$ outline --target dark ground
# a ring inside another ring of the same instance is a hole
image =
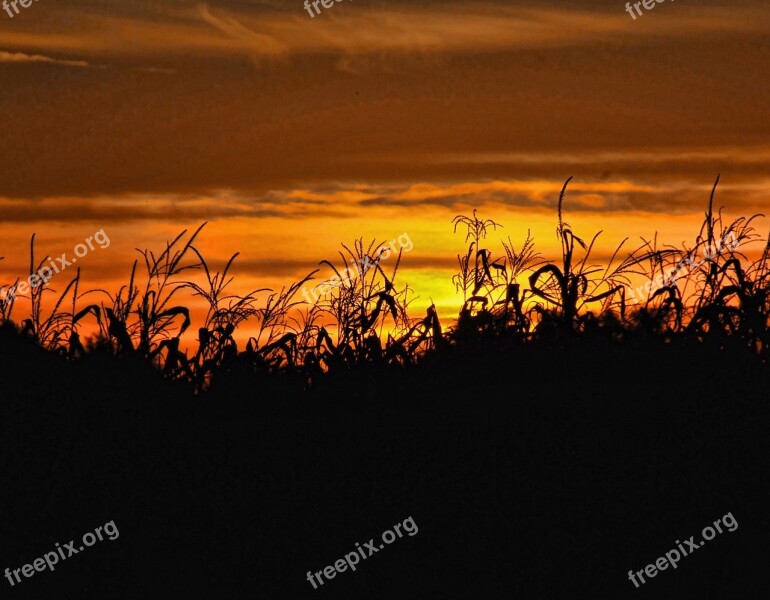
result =
[[[369,371],[326,382],[306,397],[279,384],[237,385],[191,401],[183,390],[162,383],[139,366],[90,361],[72,365],[7,342],[0,346],[0,569],[20,567],[96,527],[114,520],[121,537],[104,541],[14,586],[0,578],[1,598],[387,598],[756,598],[765,596],[770,511],[768,434],[770,389],[767,371],[752,356],[658,347],[644,350],[590,347],[586,342],[561,351],[520,351],[491,356],[476,351],[446,357],[407,373]],[[628,578],[628,569],[639,570],[730,511],[740,527],[722,534],[636,590]],[[305,575],[328,565],[411,516],[419,529],[314,590]]]

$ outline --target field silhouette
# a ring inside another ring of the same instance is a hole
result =
[[[691,246],[666,247],[653,238],[630,248],[623,241],[608,264],[594,265],[591,256],[596,239],[581,238],[567,223],[568,179],[559,199],[555,228],[563,253],[556,262],[541,257],[529,235],[519,247],[509,239],[498,256],[486,238],[499,224],[476,214],[457,216],[452,224],[465,238],[453,281],[464,300],[454,324],[442,324],[434,306],[418,317],[409,314],[411,290],[397,282],[401,255],[382,268],[378,243],[344,245],[338,261],[323,261],[338,281],[312,306],[298,296],[317,271],[279,291],[230,293],[232,258],[222,272],[212,273],[194,243],[203,228],[179,236],[158,252],[144,251],[125,286],[115,291],[81,291],[79,270],[48,317],[42,309],[43,286],[33,291],[31,316],[14,322],[14,300],[3,304],[0,334],[3,565],[15,569],[104,522],[115,520],[121,538],[102,545],[5,590],[9,597],[126,598],[161,595],[366,598],[577,597],[621,598],[748,597],[762,588],[768,530],[768,391],[770,384],[770,241],[754,231],[758,215],[728,222],[714,208],[716,184]],[[420,530],[315,591],[305,578],[409,515]],[[740,525],[636,590],[627,573],[638,570],[730,511]],[[204,299],[209,309],[192,352],[183,351],[182,336],[192,325],[185,292]],[[256,321],[260,334],[238,344],[238,327]],[[89,321],[101,334],[83,341],[78,331]],[[373,265],[358,273],[351,264]]]

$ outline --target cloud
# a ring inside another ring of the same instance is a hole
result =
[[[75,0],[53,4],[37,18],[20,21],[3,33],[2,63],[26,61],[28,76],[18,76],[24,67],[0,69],[0,88],[16,90],[0,98],[0,110],[5,116],[0,162],[0,198],[34,198],[190,194],[200,198],[218,189],[267,192],[329,185],[335,191],[354,192],[353,182],[378,182],[363,206],[420,205],[449,208],[478,200],[475,190],[441,190],[431,196],[395,197],[387,183],[562,180],[571,174],[581,181],[630,181],[659,189],[703,185],[721,171],[725,181],[763,183],[767,177],[769,124],[765,103],[770,87],[750,66],[763,37],[751,33],[770,28],[770,11],[757,2],[732,6],[661,4],[653,15],[632,22],[620,5],[599,7],[597,2],[532,1],[429,4],[423,1],[341,2],[312,20],[298,1],[288,4],[226,0],[205,4]],[[546,202],[529,191],[487,190],[483,199],[536,209]],[[610,197],[605,189],[600,196],[584,196],[587,208],[644,204],[643,194]],[[109,61],[110,69],[58,69],[62,77],[46,77],[41,64],[57,60],[78,67]],[[353,198],[318,199],[304,196],[301,202],[345,202]],[[254,74],[247,59],[259,60],[262,72]]]
[[[235,18],[230,16],[216,17],[209,10],[207,5],[201,3],[197,8],[198,13],[204,21],[224,34],[234,42],[235,46],[245,51],[250,51],[255,59],[262,57],[269,57],[274,58],[286,55],[288,47],[270,35],[262,34],[252,30]]]
[[[54,64],[73,67],[87,68],[89,65],[86,61],[57,59],[46,56],[34,54],[15,53],[0,51],[0,63],[22,64],[23,63],[41,63]]]
[[[145,195],[113,198],[51,198],[40,200],[0,199],[0,214],[5,223],[48,222],[73,221],[72,216],[77,215],[77,222],[117,223],[140,222],[199,222],[208,220],[245,218],[252,219],[279,218],[288,220],[297,219],[312,219],[322,217],[345,218],[330,202],[307,200],[297,197],[293,191],[273,191],[261,196],[245,196],[234,194],[223,194],[211,197],[193,197],[186,195],[149,196]]]
[[[137,67],[132,70],[140,72],[152,73],[157,74],[174,75],[178,73],[176,69],[163,68],[157,67]]]
[[[373,184],[365,188],[360,186],[353,190],[344,188],[321,195],[308,190],[302,192],[316,198],[326,196],[329,206],[338,206],[341,198],[349,198],[348,205],[356,205],[369,209],[384,209],[409,213],[430,207],[455,211],[477,208],[502,207],[516,210],[529,214],[536,212],[550,214],[556,210],[563,181],[554,179],[514,180],[470,181],[440,184],[430,183],[415,183],[399,187],[391,184]],[[692,214],[702,211],[706,205],[713,182],[707,177],[696,183],[667,179],[656,183],[625,180],[608,180],[604,178],[576,178],[568,185],[567,202],[570,211],[591,214]],[[723,178],[717,190],[716,205],[726,207],[733,211],[752,213],[762,206],[770,183],[766,181],[747,183]]]
[[[186,194],[140,195],[113,198],[103,197],[89,198],[63,197],[38,200],[0,199],[0,213],[6,223],[52,222],[71,221],[74,214],[77,222],[95,222],[101,225],[145,222],[187,223],[233,219],[277,219],[284,222],[312,222],[319,219],[384,219],[396,216],[425,215],[427,210],[461,212],[476,208],[487,210],[511,210],[529,215],[554,213],[563,181],[554,179],[499,180],[434,183],[419,182],[395,184],[391,182],[362,184],[357,182],[324,183],[320,188],[275,189],[260,193],[228,192],[204,196]],[[575,178],[567,189],[567,207],[570,212],[600,215],[619,214],[691,214],[703,211],[713,182],[704,179],[699,185],[672,181],[649,184],[641,182]],[[754,213],[764,202],[769,182],[739,183],[723,180],[717,191],[716,204],[739,212]]]
[[[449,3],[431,7],[394,4],[386,8],[354,3],[337,4],[311,20],[299,1],[292,10],[240,5],[212,8],[204,3],[184,8],[161,8],[139,4],[128,13],[95,11],[77,14],[79,2],[58,10],[79,21],[80,26],[64,32],[52,22],[34,26],[35,32],[20,29],[4,34],[5,44],[19,48],[74,50],[92,54],[137,55],[162,52],[181,56],[218,54],[277,60],[293,55],[326,53],[341,56],[341,68],[355,71],[355,57],[380,54],[484,53],[539,48],[569,47],[599,43],[626,44],[630,38],[660,42],[661,38],[690,39],[707,33],[766,34],[770,29],[767,8],[759,6],[702,6],[697,13],[674,9],[640,23],[632,23],[625,12],[606,8],[579,8],[527,5]]]

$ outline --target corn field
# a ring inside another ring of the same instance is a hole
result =
[[[387,271],[379,264],[384,244],[360,239],[342,247],[338,260],[324,260],[318,265],[332,271],[339,283],[311,303],[300,298],[299,291],[318,274],[319,268],[281,290],[255,289],[243,294],[233,293],[230,271],[239,254],[234,254],[221,272],[213,272],[195,244],[206,223],[193,232],[183,231],[158,252],[142,250],[130,269],[126,284],[116,290],[82,290],[80,269],[67,284],[48,314],[44,314],[42,298],[49,290],[45,283],[30,291],[31,314],[16,320],[14,297],[0,304],[0,331],[6,336],[25,339],[68,361],[82,361],[97,353],[121,360],[131,356],[146,361],[164,378],[185,382],[200,394],[229,376],[294,376],[310,387],[326,375],[372,365],[406,369],[452,348],[459,350],[502,344],[559,348],[575,339],[622,345],[631,341],[682,346],[705,345],[721,350],[743,350],[757,355],[765,364],[770,356],[770,240],[754,230],[759,214],[726,222],[721,211],[714,211],[717,178],[701,224],[690,246],[660,245],[656,236],[629,247],[629,239],[621,241],[607,264],[597,264],[591,257],[600,232],[589,239],[576,232],[566,221],[569,180],[559,196],[555,230],[562,256],[549,260],[535,250],[535,241],[529,233],[518,247],[509,237],[499,250],[488,247],[487,236],[501,225],[476,214],[456,216],[452,222],[455,233],[465,237],[452,282],[463,300],[456,319],[443,328],[434,304],[422,315],[409,315],[415,292],[398,281],[401,253]],[[208,308],[191,351],[182,350],[182,336],[192,325],[189,307],[183,303],[184,293],[202,300]],[[238,345],[238,329],[247,322],[259,332]],[[99,332],[83,340],[79,330],[88,323]],[[30,244],[30,274],[36,271],[34,234]],[[370,265],[362,270],[350,268],[361,264]]]

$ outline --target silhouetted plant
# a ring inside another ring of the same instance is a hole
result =
[[[342,243],[345,253],[339,252],[344,268],[339,269],[331,261],[325,260],[320,263],[329,267],[335,275],[330,281],[329,288],[316,303],[324,322],[318,330],[314,352],[317,363],[327,369],[345,368],[368,361],[377,362],[383,359],[382,339],[386,322],[389,320],[394,328],[407,328],[411,325],[405,308],[406,288],[396,289],[395,282],[402,254],[400,249],[396,257],[392,273],[388,276],[379,263],[387,249],[384,243],[377,243],[374,239],[366,248],[361,237],[353,243],[353,249]],[[335,336],[328,334],[327,325],[334,329]]]
[[[48,258],[46,257],[38,263],[35,262],[35,236],[33,233],[30,243],[30,255],[29,272],[30,292],[29,296],[31,308],[30,318],[22,322],[22,332],[47,349],[67,354],[66,343],[72,332],[73,320],[73,313],[63,312],[59,310],[67,295],[80,279],[80,269],[78,269],[75,277],[69,281],[49,315],[44,318],[42,314],[43,298],[45,292],[51,291],[47,280],[39,278],[38,274]],[[73,295],[73,306],[76,299],[76,291]]]
[[[278,293],[272,290],[263,306],[256,309],[256,314],[259,320],[259,330],[257,336],[249,339],[247,346],[247,355],[256,372],[265,373],[274,373],[282,369],[293,369],[300,359],[300,348],[297,340],[300,335],[300,343],[306,347],[309,342],[308,335],[302,335],[302,330],[296,326],[300,323],[294,313],[305,301],[295,299],[298,293],[317,271],[313,271],[301,280],[283,288]],[[314,317],[310,315],[304,325],[310,328]],[[313,306],[310,311],[314,313],[319,310]]]
[[[456,234],[458,226],[463,225],[466,229],[465,243],[470,242],[467,253],[463,256],[458,255],[459,272],[453,278],[456,290],[463,292],[463,300],[464,304],[461,314],[475,313],[478,309],[485,310],[489,301],[486,294],[481,293],[485,287],[495,287],[495,283],[490,270],[490,250],[481,247],[481,241],[485,239],[490,228],[495,229],[502,225],[490,219],[479,219],[474,208],[472,218],[465,215],[456,215],[453,220],[454,231]]]
[[[529,332],[531,323],[526,313],[525,304],[533,294],[529,289],[522,289],[519,279],[546,261],[534,249],[534,242],[529,229],[526,238],[520,250],[516,250],[514,245],[510,238],[502,243],[506,257],[503,259],[501,267],[496,266],[498,262],[492,263],[503,283],[504,297],[498,299],[493,306],[495,323],[501,323],[503,330],[523,334]]]
[[[179,249],[180,242],[188,230],[183,230],[165,249],[157,258],[150,250],[139,250],[144,259],[147,272],[147,279],[144,292],[138,297],[137,313],[139,318],[138,329],[139,338],[138,351],[147,357],[156,350],[160,340],[180,337],[190,325],[189,308],[180,305],[168,306],[177,293],[186,287],[187,282],[176,280],[177,276],[189,270],[196,270],[201,267],[200,263],[183,265],[182,262],[197,236],[207,223],[203,223]],[[183,319],[176,334],[170,333],[180,315]]]
[[[617,267],[611,270],[615,258],[626,241],[621,242],[601,276],[593,277],[602,270],[598,265],[589,265],[588,262],[595,242],[602,231],[597,232],[588,245],[579,237],[574,234],[570,226],[563,220],[563,205],[566,189],[572,178],[570,176],[565,183],[560,193],[558,203],[558,223],[556,232],[561,245],[562,257],[561,268],[551,263],[542,266],[529,276],[529,283],[531,292],[546,303],[536,305],[535,310],[541,317],[540,330],[556,323],[560,331],[573,331],[580,323],[580,310],[589,303],[604,302],[604,306],[600,305],[602,312],[611,308],[613,299],[617,296],[618,307],[622,316],[625,312],[625,288],[630,261],[624,261]],[[583,257],[579,261],[575,255],[576,245],[583,249]]]
[[[242,296],[225,292],[234,278],[228,274],[239,253],[235,253],[227,262],[223,271],[212,274],[204,257],[194,245],[189,248],[196,254],[205,275],[205,287],[193,281],[187,281],[182,285],[193,290],[193,295],[203,298],[208,305],[204,324],[198,331],[198,349],[193,358],[188,362],[187,367],[195,381],[197,388],[201,390],[210,386],[213,371],[223,363],[237,355],[238,350],[233,334],[240,324],[257,314],[256,295],[265,289],[256,289]],[[181,366],[184,362],[177,353],[177,363]]]

